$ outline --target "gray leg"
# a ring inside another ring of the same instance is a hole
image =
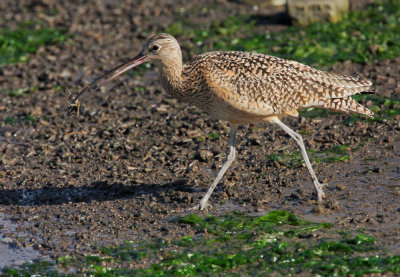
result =
[[[274,118],[276,119],[270,121],[275,123],[294,139],[299,146],[301,151],[302,156],[310,174],[317,194],[318,200],[318,201],[322,201],[322,200],[325,196],[322,187],[317,178],[314,172],[308,157],[301,135],[300,135],[281,122],[278,118]]]
[[[206,208],[208,201],[209,198],[217,185],[229,167],[235,159],[236,153],[235,145],[236,141],[236,139],[237,125],[233,124],[230,124],[230,138],[229,142],[230,146],[230,151],[228,157],[227,155],[227,159],[218,173],[214,181],[210,187],[209,188],[207,192],[203,197],[200,202],[198,206],[197,204],[193,209],[198,209],[202,210]]]

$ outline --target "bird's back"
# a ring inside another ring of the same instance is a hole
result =
[[[338,111],[359,113],[371,116],[373,113],[352,99],[351,95],[371,91],[372,82],[352,77],[321,71],[300,63],[271,56],[256,53],[232,51],[226,52],[215,51],[200,55],[184,67],[184,74],[189,77],[188,81],[193,87],[197,87],[201,97],[216,98],[221,102],[217,109],[230,109],[234,112],[244,112],[259,118],[284,114],[297,115],[297,111],[309,107],[321,107]],[[220,113],[226,112],[221,110]]]

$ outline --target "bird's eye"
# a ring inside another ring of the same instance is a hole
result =
[[[152,48],[153,51],[158,51],[160,48],[160,46],[158,45],[153,45]]]

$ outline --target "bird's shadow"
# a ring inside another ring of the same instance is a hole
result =
[[[4,190],[0,190],[0,204],[3,205],[39,206],[46,205],[57,205],[67,203],[89,203],[93,201],[107,201],[119,199],[131,199],[146,194],[150,194],[155,197],[160,201],[162,197],[161,192],[175,190],[176,191],[193,192],[193,188],[187,185],[187,179],[179,179],[173,182],[162,184],[141,184],[125,185],[121,183],[110,183],[106,181],[96,181],[90,185],[78,187],[72,186],[60,187],[56,188],[52,187],[45,187],[37,189],[26,189]]]

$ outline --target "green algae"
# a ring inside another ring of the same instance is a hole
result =
[[[58,258],[57,263],[39,261],[16,268],[5,268],[2,272],[4,276],[29,276],[34,274],[49,276],[195,276],[238,276],[245,275],[270,276],[291,275],[348,276],[361,276],[365,274],[391,272],[395,274],[400,272],[400,255],[389,255],[385,250],[375,247],[376,239],[361,231],[355,234],[334,229],[331,223],[315,223],[302,219],[287,211],[272,211],[265,215],[256,217],[237,213],[220,217],[211,215],[203,217],[193,214],[173,219],[176,224],[187,225],[195,231],[196,235],[191,236],[187,235],[172,241],[167,241],[162,238],[137,242],[126,242],[122,245],[110,247],[97,247],[98,255],[89,255],[83,258],[67,256]],[[129,265],[143,262],[149,266],[142,268],[137,268]]]
[[[350,149],[348,145],[337,145],[325,150],[316,150],[308,149],[307,152],[311,161],[315,163],[327,163],[338,162],[350,159],[349,152]],[[299,151],[293,153],[275,154],[275,153],[267,156],[266,159],[276,161],[284,165],[289,166],[293,166],[298,165],[303,163],[303,159]]]
[[[308,64],[323,66],[350,60],[355,63],[363,63],[383,59],[389,59],[400,56],[400,1],[387,1],[377,1],[365,10],[359,11],[353,11],[346,14],[342,20],[336,23],[324,23],[318,22],[305,27],[293,26],[279,32],[264,32],[258,18],[245,15],[235,17],[231,16],[219,21],[215,21],[200,29],[187,18],[182,18],[169,26],[166,31],[173,35],[182,35],[192,38],[194,44],[198,46],[200,52],[215,50],[230,50],[253,51],[299,61]]]
[[[343,122],[346,125],[351,125],[358,121],[379,122],[383,122],[387,120],[391,120],[397,116],[400,116],[400,99],[392,98],[386,98],[379,95],[356,95],[352,97],[357,101],[361,101],[364,103],[371,102],[369,109],[374,112],[374,116],[370,118],[357,114],[355,114],[348,118]]]
[[[66,35],[66,31],[59,29],[54,29],[29,22],[20,25],[14,29],[0,29],[0,66],[3,65],[29,61],[28,55],[36,53],[40,46],[50,45],[54,44],[61,43],[67,40],[68,36]]]
[[[0,94],[6,93],[8,96],[15,97],[26,97],[33,93],[36,93],[38,90],[38,88],[34,86],[32,87],[24,87],[16,89],[2,90],[0,90]]]

